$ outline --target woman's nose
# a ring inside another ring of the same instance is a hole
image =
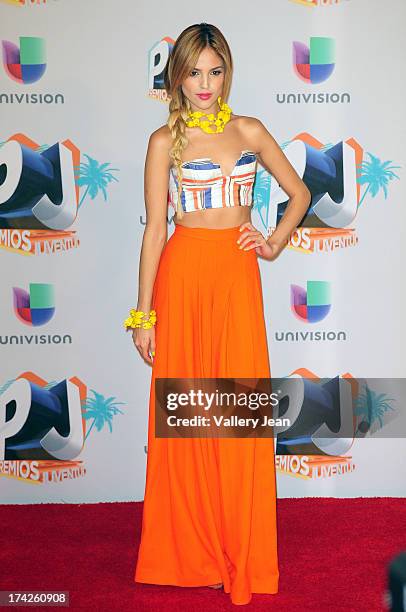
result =
[[[202,88],[208,88],[209,83],[209,79],[208,75],[203,75],[202,74],[200,83]]]

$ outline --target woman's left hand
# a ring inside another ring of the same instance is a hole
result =
[[[267,260],[274,260],[282,250],[285,244],[272,240],[272,237],[267,240],[265,238],[249,221],[240,226],[241,235],[237,241],[239,247],[248,250],[255,248],[256,253],[263,258]]]

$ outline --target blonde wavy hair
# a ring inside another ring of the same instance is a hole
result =
[[[182,87],[183,81],[195,67],[199,56],[202,50],[207,47],[211,47],[220,57],[225,67],[223,91],[221,97],[223,102],[227,102],[230,91],[233,69],[233,62],[229,46],[224,36],[216,26],[204,22],[199,24],[194,24],[184,29],[178,37],[164,69],[164,86],[170,97],[169,108],[169,115],[167,123],[172,135],[172,146],[169,152],[169,156],[177,170],[178,182],[178,199],[176,209],[177,214],[181,219],[184,215],[181,203],[182,181],[182,165],[181,154],[189,142],[185,134],[187,117],[191,107],[188,98],[183,94]]]

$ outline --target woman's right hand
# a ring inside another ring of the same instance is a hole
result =
[[[137,328],[132,329],[132,336],[134,344],[141,356],[148,364],[152,365],[155,352],[155,326],[149,329]],[[152,358],[150,355],[151,352]]]

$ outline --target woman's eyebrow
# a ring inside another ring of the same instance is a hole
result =
[[[224,65],[220,65],[212,68],[209,69],[212,70],[219,68],[224,68]],[[195,70],[199,70],[200,71],[201,69],[197,67],[195,67]]]

